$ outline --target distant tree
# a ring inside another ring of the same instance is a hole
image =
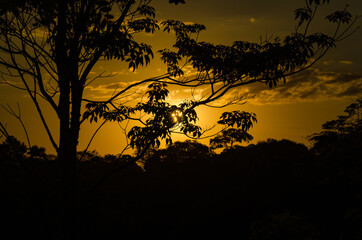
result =
[[[169,3],[175,3],[177,5],[179,3],[185,3],[185,1],[183,0],[169,0]]]
[[[27,150],[27,148],[25,144],[13,136],[8,136],[0,145],[0,157],[2,161],[7,161],[18,162],[24,160],[26,156]]]
[[[275,239],[286,240],[291,239],[296,240],[315,239],[319,239],[318,233],[312,223],[307,222],[304,216],[287,212],[284,213],[272,214],[261,219],[253,222],[251,228],[250,240]]]
[[[46,151],[44,147],[39,147],[35,145],[31,147],[30,147],[27,152],[27,154],[28,154],[30,158],[34,159],[38,159],[45,160],[47,159]]]
[[[99,154],[96,150],[91,150],[93,151],[79,151],[77,154],[77,158],[81,161],[97,161],[101,160],[101,156]]]
[[[315,199],[319,199],[319,211],[323,212],[324,220],[329,229],[337,227],[333,233],[326,231],[327,236],[339,236],[340,239],[359,239],[361,235],[361,220],[362,203],[361,199],[362,193],[362,148],[361,150],[362,136],[361,113],[362,99],[359,98],[347,107],[344,112],[347,113],[339,116],[334,120],[325,122],[322,126],[323,131],[314,134],[308,137],[313,144],[311,150],[314,155],[315,169],[314,181],[319,194]],[[331,208],[334,209],[332,213],[328,214]]]
[[[222,162],[227,162],[226,166],[231,166],[226,172],[224,169],[224,174],[227,175],[234,171],[237,180],[242,186],[250,189],[249,196],[255,203],[266,204],[275,204],[287,198],[291,198],[298,190],[299,186],[305,185],[309,180],[309,175],[311,171],[313,159],[307,147],[302,144],[296,143],[289,140],[281,140],[269,139],[266,141],[261,141],[256,144],[252,144],[246,147],[234,148],[229,148],[222,152],[219,156]]]
[[[235,143],[239,142],[239,143],[252,141],[253,137],[249,133],[240,129],[231,128],[229,129],[223,130],[222,132],[215,137],[211,139],[210,140],[210,147],[211,149],[224,148],[228,149],[229,148],[233,148],[234,144]]]
[[[328,21],[336,24],[336,32],[332,37],[321,33],[309,33],[309,26],[321,4],[321,0],[308,0],[304,8],[296,10],[296,18],[299,22],[296,31],[283,39],[277,38],[273,40],[267,39],[258,43],[251,43],[244,41],[237,41],[230,46],[212,44],[198,41],[197,36],[205,27],[199,24],[186,24],[179,21],[169,20],[162,23],[165,32],[173,31],[176,36],[175,50],[164,49],[159,52],[168,69],[167,73],[129,84],[107,100],[84,99],[83,94],[86,87],[94,80],[105,76],[101,74],[91,79],[90,74],[95,65],[102,60],[117,60],[128,64],[127,68],[134,70],[149,63],[153,55],[152,46],[135,40],[134,36],[140,33],[153,33],[160,28],[155,18],[156,11],[151,5],[151,0],[56,0],[52,1],[40,0],[1,0],[0,5],[0,62],[2,83],[24,90],[34,104],[51,143],[58,155],[60,184],[59,193],[64,229],[74,228],[72,213],[74,213],[76,194],[77,151],[80,127],[86,120],[95,121],[100,120],[122,122],[128,120],[134,120],[142,125],[133,127],[127,134],[130,146],[138,150],[136,161],[151,147],[160,144],[160,140],[166,139],[166,143],[171,144],[171,132],[175,130],[175,125],[179,126],[179,131],[189,136],[198,137],[202,134],[201,128],[196,125],[197,116],[195,108],[201,105],[209,105],[222,97],[232,89],[250,84],[263,83],[271,88],[277,86],[281,80],[285,82],[286,77],[299,72],[311,66],[339,41],[350,35],[354,30],[352,26],[356,20],[345,10],[339,11],[327,16]],[[209,92],[203,98],[172,105],[166,102],[168,84],[189,88],[208,88]],[[117,101],[142,84],[149,84],[147,102],[130,105]],[[58,119],[59,127],[59,141],[55,140],[54,134],[47,121],[46,115],[39,99],[45,100],[54,111]],[[195,70],[195,76],[190,78],[183,77],[183,69],[189,65]],[[175,123],[171,116],[176,110],[182,113],[182,122]],[[137,118],[139,112],[146,113],[147,121]],[[229,103],[239,102],[243,96],[239,96]],[[170,3],[185,3],[181,0],[170,1]],[[232,125],[239,119],[230,119]],[[71,234],[65,232],[65,238]],[[342,24],[347,24],[344,30]]]
[[[347,115],[339,115],[337,119],[325,122],[322,126],[323,131],[308,136],[309,140],[314,144],[312,148],[317,154],[321,154],[323,150],[324,151],[330,152],[330,150],[336,147],[340,147],[346,145],[344,144],[350,145],[351,144],[357,146],[362,142],[362,98],[360,98],[348,106],[346,108],[344,111]]]
[[[114,162],[120,158],[118,157],[120,156],[111,154],[107,154],[104,156],[104,160],[108,162]]]
[[[187,156],[192,159],[194,159],[211,156],[211,152],[207,146],[196,141],[186,140],[187,141],[179,142],[179,141],[174,143],[167,148],[167,153],[170,157],[175,156],[182,162],[182,159],[186,157]]]
[[[360,98],[347,107],[344,112],[348,114],[339,116],[334,120],[328,121],[322,125],[323,131],[310,135],[309,138],[313,145],[311,149],[315,154],[318,162],[322,167],[321,171],[325,173],[324,177],[331,183],[338,177],[342,177],[350,184],[362,184],[362,177],[361,173],[362,169],[362,151],[361,147],[362,137],[362,122],[361,115],[362,99]]]
[[[187,140],[182,142],[177,141],[168,146],[166,149],[154,149],[148,152],[144,159],[144,169],[147,171],[159,171],[162,169],[166,171],[174,170],[178,168],[191,168],[196,166],[202,165],[206,159],[208,159],[212,156],[212,152],[210,150],[207,146],[196,141]]]
[[[313,144],[311,150],[316,156],[316,160],[318,164],[320,174],[319,177],[320,181],[329,186],[344,188],[354,189],[362,184],[362,160],[362,151],[361,147],[362,139],[362,125],[361,114],[362,99],[358,99],[348,106],[344,112],[347,114],[337,116],[337,119],[325,122],[322,126],[323,131],[310,135],[309,139]]]

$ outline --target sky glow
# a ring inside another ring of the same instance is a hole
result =
[[[271,90],[263,84],[255,84],[231,91],[216,104],[222,105],[236,96],[245,96],[244,104],[230,106],[224,109],[197,107],[199,124],[203,129],[212,128],[223,111],[238,110],[255,112],[259,121],[250,132],[254,137],[252,143],[269,138],[282,139],[284,138],[307,144],[306,136],[321,130],[321,124],[343,113],[346,106],[362,95],[362,31],[359,30],[347,39],[337,44],[337,48],[333,49],[319,62],[307,70],[288,78],[286,84]],[[185,4],[171,5],[165,1],[155,0],[153,5],[157,10],[156,17],[159,22],[168,19],[180,20],[185,22],[205,24],[206,28],[199,36],[199,40],[219,44],[231,44],[237,40],[259,42],[261,38],[278,36],[283,37],[287,34],[293,32],[296,24],[294,20],[294,9],[304,6],[304,0],[291,1],[287,0],[227,0],[223,1],[213,0],[188,0]],[[131,84],[144,79],[160,75],[166,72],[166,66],[159,60],[160,56],[157,51],[166,48],[171,48],[175,40],[174,35],[160,31],[153,34],[141,34],[134,37],[153,46],[155,57],[149,66],[142,67],[133,72],[127,68],[127,64],[116,61],[99,61],[92,70],[90,76],[96,79],[86,88],[84,97],[99,100],[105,99]],[[0,103],[4,105],[8,104],[15,107],[18,101],[21,107],[23,120],[28,130],[31,143],[46,147],[47,153],[54,153],[34,107],[25,93],[7,86],[0,85]],[[95,149],[102,154],[116,154],[122,151],[125,142],[124,133],[132,127],[126,124],[120,125],[112,123],[104,125],[91,144],[90,150]],[[333,11],[342,9],[349,3],[349,10],[353,15],[362,13],[362,0],[331,1],[330,4],[321,9],[312,29],[328,32],[333,28],[325,21],[324,16]],[[193,91],[189,88],[181,88],[169,86],[170,95],[166,100],[172,104],[179,103],[187,99],[202,99],[208,89],[197,89]],[[0,108],[0,121],[6,124],[10,133],[23,141],[25,136],[19,123]],[[130,104],[146,100],[145,93],[148,84],[140,85],[118,101]],[[84,123],[81,128],[79,149],[84,149],[99,124]],[[47,118],[56,137],[58,128],[55,115],[45,103],[41,103],[47,113]],[[174,112],[172,116],[175,123],[182,119],[182,112]],[[186,77],[194,75],[192,69],[185,69]],[[178,134],[174,136],[174,141],[187,139]],[[208,144],[207,138],[202,143]],[[218,131],[217,127],[212,131]]]

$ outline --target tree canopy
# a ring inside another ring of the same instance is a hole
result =
[[[360,110],[362,106],[362,99],[359,98],[349,105],[344,111],[347,114],[337,116],[337,119],[325,122],[322,126],[323,131],[313,134],[308,137],[313,144],[313,149],[317,152],[327,152],[334,148],[337,145],[345,144],[350,145],[358,145],[362,140],[362,119],[361,117],[362,111]]]
[[[230,128],[225,130],[224,130],[214,138],[210,139],[210,146],[212,149],[223,148],[232,148],[234,144],[234,143],[239,142],[239,143],[244,142],[248,142],[252,140],[254,138],[249,133],[240,129]]]
[[[202,104],[208,106],[221,98],[232,89],[253,83],[263,83],[271,88],[277,86],[281,81],[285,83],[287,77],[308,68],[321,58],[330,48],[353,32],[352,24],[356,21],[346,9],[328,15],[327,20],[335,24],[337,31],[331,36],[318,32],[311,34],[309,28],[319,6],[330,1],[306,0],[306,7],[295,10],[295,17],[298,22],[296,31],[283,38],[265,39],[258,43],[235,41],[231,46],[214,44],[197,40],[197,36],[206,28],[200,24],[188,24],[173,20],[165,20],[160,25],[156,19],[156,11],[151,5],[153,1],[139,0],[48,1],[36,0],[23,0],[11,1],[3,0],[1,12],[1,42],[0,49],[7,57],[0,58],[0,63],[3,68],[2,82],[27,91],[35,105],[55,149],[59,152],[59,145],[53,136],[38,101],[39,97],[45,99],[54,110],[61,123],[61,137],[70,136],[69,142],[76,146],[78,141],[80,125],[88,119],[96,121],[102,118],[106,121],[116,121],[135,120],[135,113],[141,111],[151,117],[145,121],[137,120],[144,126],[137,126],[129,131],[130,146],[136,148],[159,145],[160,139],[166,139],[167,143],[171,142],[170,133],[176,129],[169,116],[176,110],[183,114],[179,130],[183,133],[193,137],[199,137],[203,133],[196,124],[197,116],[194,109]],[[153,33],[161,28],[165,31],[175,33],[176,41],[172,49],[165,49],[158,51],[167,67],[167,73],[131,84],[118,92],[106,101],[99,101],[83,98],[84,89],[94,80],[88,75],[99,60],[117,60],[128,63],[128,67],[134,70],[143,65],[147,65],[154,56],[151,45],[136,41],[134,37],[138,32]],[[167,85],[174,85],[190,88],[208,88],[207,94],[201,99],[195,99],[181,103],[177,106],[165,102],[168,92]],[[132,106],[116,102],[119,98],[127,94],[138,85],[150,84],[147,92],[149,101]],[[185,66],[191,66],[194,70],[193,77],[183,77]],[[13,78],[22,80],[22,88],[13,82]],[[229,104],[240,101],[245,96],[237,96]],[[87,102],[86,111],[81,114],[83,102]],[[168,1],[177,5],[186,1]],[[348,25],[342,29],[343,23]],[[246,117],[239,113],[238,117]]]

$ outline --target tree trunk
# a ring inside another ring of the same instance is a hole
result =
[[[77,91],[72,88],[72,102],[71,106],[64,98],[64,101],[68,103],[62,108],[60,108],[60,133],[59,150],[58,154],[59,162],[58,168],[59,172],[60,187],[59,191],[60,195],[59,197],[60,203],[60,216],[61,231],[64,239],[73,239],[76,233],[77,223],[77,191],[76,193],[77,185],[77,165],[76,167],[77,159],[77,149],[80,126],[80,115],[82,91]],[[72,109],[71,116],[70,115],[70,105]],[[69,99],[69,93],[66,99]]]
[[[60,182],[59,191],[59,209],[60,213],[59,220],[61,235],[63,239],[72,239],[72,237],[75,232],[76,216],[75,217],[76,207],[76,146],[72,140],[69,130],[67,135],[64,131],[60,133],[61,137],[59,149],[59,177]]]
[[[58,175],[60,184],[59,187],[59,194],[58,198],[59,204],[59,235],[63,239],[70,239],[74,238],[76,219],[75,213],[76,211],[76,177],[77,145],[78,140],[77,137],[79,133],[79,128],[77,129],[71,128],[70,123],[70,103],[69,99],[70,95],[69,81],[70,75],[66,73],[64,81],[67,82],[62,90],[61,90],[59,106],[60,133],[58,157]]]
[[[59,183],[57,200],[58,206],[55,227],[57,229],[55,237],[61,239],[75,239],[77,221],[76,210],[77,201],[76,196],[76,185],[77,171],[76,167],[77,157],[77,149],[79,133],[81,100],[82,96],[82,89],[77,85],[78,81],[78,63],[76,58],[71,54],[67,45],[67,24],[66,20],[67,6],[67,1],[60,1],[58,17],[58,33],[56,39],[56,61],[58,73],[59,93],[58,116],[60,123],[60,133],[58,153],[58,177]]]
[[[76,165],[77,161],[77,150],[80,127],[80,120],[81,102],[83,89],[79,86],[79,82],[77,78],[77,69],[72,68],[69,66],[64,74],[58,74],[64,76],[64,86],[60,88],[59,116],[60,122],[60,134],[58,158],[59,158],[59,166],[58,164],[60,185],[59,193],[60,207],[60,230],[63,239],[73,239],[77,228],[77,190],[77,169]],[[72,101],[70,102],[70,97]]]

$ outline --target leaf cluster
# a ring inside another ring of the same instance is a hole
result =
[[[200,73],[208,73],[212,75],[214,79],[218,79],[226,83],[232,83],[241,82],[246,79],[259,79],[270,87],[275,87],[281,78],[285,81],[285,75],[289,72],[306,65],[311,58],[315,56],[316,52],[327,48],[335,46],[334,39],[324,34],[318,33],[307,36],[300,33],[294,33],[286,37],[283,41],[277,39],[260,43],[252,43],[245,41],[236,41],[232,46],[216,45],[205,42],[198,42],[190,36],[193,34],[197,34],[204,29],[201,25],[188,25],[175,21],[162,22],[165,31],[173,30],[176,34],[176,43],[174,46],[177,51],[173,51],[166,49],[160,51],[162,60],[167,64],[169,73],[174,76],[178,76],[183,74],[181,67],[179,65],[180,60],[186,58],[189,64]]]
[[[345,108],[346,115],[341,115],[337,116],[337,119],[325,122],[322,126],[323,131],[308,136],[309,140],[314,143],[314,150],[326,148],[324,147],[327,146],[340,143],[344,141],[354,141],[361,142],[362,132],[362,117],[361,119],[362,111],[362,99],[360,98]]]
[[[148,86],[148,90],[146,94],[148,95],[148,101],[145,103],[140,103],[135,107],[135,111],[142,111],[150,116],[145,122],[144,127],[136,126],[129,131],[128,136],[130,140],[130,145],[132,148],[143,149],[150,147],[160,147],[160,140],[165,139],[167,145],[172,144],[171,134],[172,130],[175,126],[180,127],[180,130],[185,134],[191,134],[195,137],[201,135],[201,128],[195,124],[197,119],[197,115],[193,105],[191,102],[186,102],[179,104],[179,106],[168,104],[165,100],[169,92],[166,88],[168,86],[164,83],[155,82]],[[177,111],[183,115],[179,118],[180,122],[175,122],[172,115]]]
[[[139,120],[143,126],[135,126],[131,128],[127,135],[130,141],[130,146],[139,150],[146,149],[150,147],[160,147],[161,140],[165,139],[167,145],[172,144],[171,133],[175,128],[179,129],[182,133],[193,137],[197,137],[201,136],[201,127],[197,126],[196,122],[198,118],[195,109],[195,103],[191,101],[187,101],[183,102],[178,105],[172,105],[166,102],[166,99],[169,93],[167,89],[167,84],[160,82],[154,82],[148,86],[146,94],[148,101],[144,103],[139,103],[133,107],[129,107],[122,105],[116,107],[111,104],[113,108],[111,109],[108,102],[99,103],[93,102],[86,104],[86,110],[83,115],[84,120],[88,119],[92,122],[96,122],[100,119],[107,121],[114,121],[121,122],[128,119],[133,120]],[[147,118],[145,121],[133,117],[137,113],[142,113],[146,114]],[[176,111],[180,114],[175,123],[175,117],[173,116]]]
[[[89,119],[90,123],[95,122],[96,122],[101,119],[112,122],[113,121],[121,122],[125,120],[130,118],[130,115],[134,113],[135,110],[126,106],[122,105],[120,105],[116,108],[112,110],[109,107],[106,103],[102,103],[92,102],[86,104],[85,109],[86,109],[83,114],[83,120],[85,120]]]
[[[237,110],[237,111],[228,112],[224,112],[221,116],[219,121],[216,123],[224,125],[227,127],[233,127],[235,126],[243,131],[247,131],[253,126],[253,122],[255,123],[257,122],[256,115],[255,113],[251,113]]]
[[[337,11],[327,16],[326,19],[331,22],[334,23],[341,23],[346,24],[350,23],[352,19],[352,14],[345,10],[342,11]]]
[[[223,148],[228,148],[233,147],[234,142],[249,142],[254,138],[248,132],[251,127],[253,127],[253,123],[257,122],[256,114],[248,112],[237,110],[239,111],[224,112],[217,123],[226,126],[220,133],[210,140],[210,145],[212,149]]]
[[[230,148],[232,147],[234,143],[239,142],[239,143],[244,142],[249,142],[254,138],[248,132],[243,130],[239,128],[229,128],[224,130],[214,138],[210,139],[210,147],[211,149],[224,148]]]
[[[287,36],[283,39],[279,38],[261,40],[261,43],[252,43],[245,41],[236,41],[230,46],[197,41],[199,33],[205,29],[205,26],[197,24],[185,24],[179,21],[171,20],[161,22],[165,32],[174,31],[176,38],[176,42],[173,50],[165,49],[160,51],[161,58],[168,67],[168,72],[173,76],[183,76],[183,72],[182,67],[187,64],[197,71],[198,75],[207,76],[213,80],[213,85],[217,82],[222,82],[226,85],[238,86],[251,82],[259,81],[265,83],[269,88],[276,87],[281,79],[285,84],[287,76],[312,65],[312,62],[324,55],[329,48],[334,47],[340,36],[330,36],[319,32],[308,34],[309,26],[315,15],[317,9],[321,4],[328,3],[328,0],[311,0],[306,2],[306,7],[295,10],[295,18],[299,21],[297,31]],[[346,9],[342,11],[337,11],[331,14],[326,17],[329,22],[340,24],[351,24],[352,16]],[[305,23],[305,28],[303,32],[298,32],[299,27]]]

